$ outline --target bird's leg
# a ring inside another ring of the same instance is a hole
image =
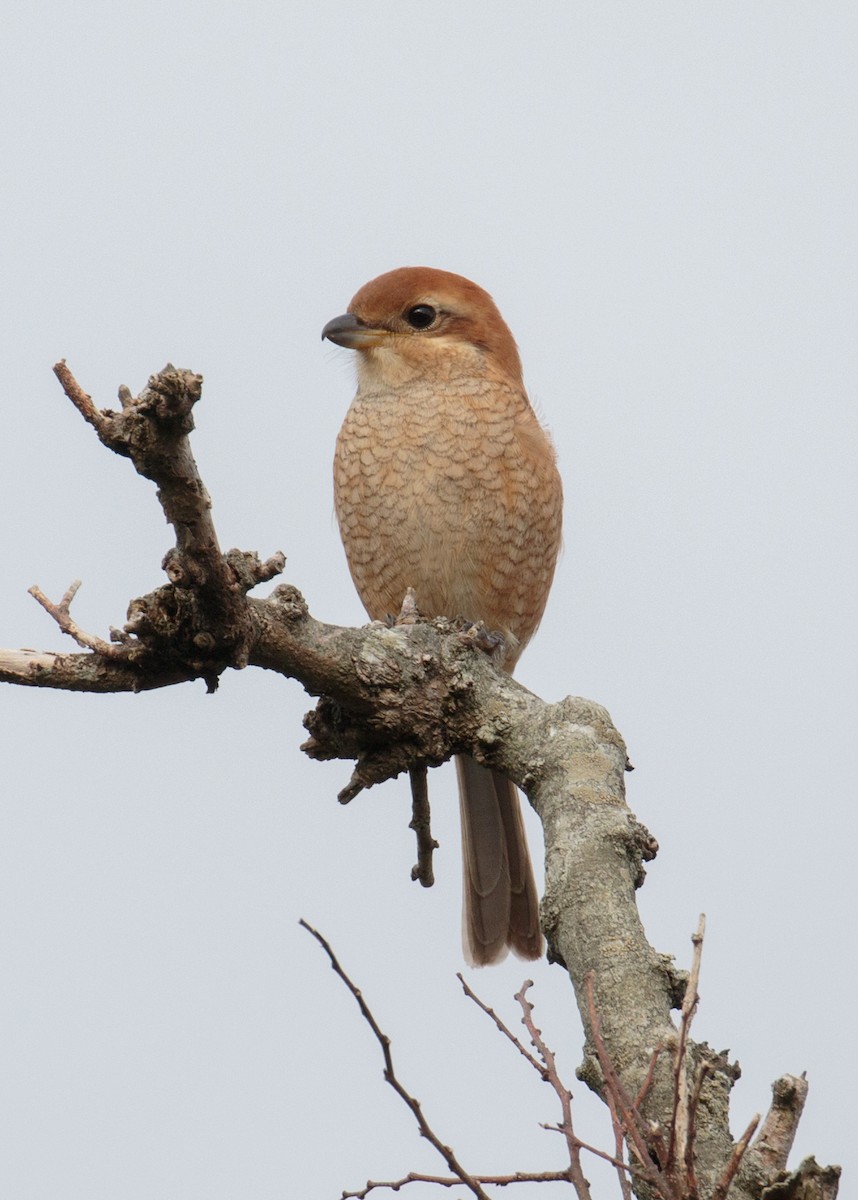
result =
[[[502,662],[506,652],[506,640],[500,631],[491,631],[481,622],[462,621],[460,638],[475,648],[486,653],[497,661]]]

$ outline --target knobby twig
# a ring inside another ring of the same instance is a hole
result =
[[[364,1188],[354,1191],[343,1192],[340,1200],[363,1200],[374,1190],[384,1188],[394,1191],[398,1191],[408,1184],[416,1182],[428,1183],[447,1188],[460,1186],[462,1181],[458,1177],[446,1176],[434,1176],[414,1172],[410,1172],[407,1176],[392,1181],[368,1181]],[[568,1170],[558,1172],[517,1172],[513,1174],[492,1176],[478,1176],[479,1183],[500,1187],[504,1187],[519,1183],[530,1183],[569,1182]]]
[[[424,765],[409,769],[412,799],[412,817],[408,827],[416,833],[417,847],[417,863],[412,867],[411,876],[412,880],[419,881],[423,887],[430,887],[434,885],[433,852],[440,844],[432,837],[431,826],[431,812],[428,793],[428,768]]]
[[[461,973],[457,973],[457,978],[462,986],[465,995],[475,1003],[493,1022],[499,1030],[519,1051],[522,1055],[537,1072],[543,1080],[548,1081],[547,1069],[533,1056],[493,1010],[480,999],[467,983]]]
[[[412,804],[412,815],[409,827],[416,834],[417,848],[417,863],[412,867],[411,878],[427,888],[434,885],[433,852],[440,846],[431,833],[431,812],[428,789],[428,769],[425,763],[409,769]],[[398,615],[393,623],[396,627],[415,626],[420,619],[415,588],[408,587]]]
[[[543,1048],[551,1057],[553,1078],[545,1057],[542,1063],[529,1052],[491,1007],[485,1004],[468,985],[462,975],[457,974],[465,993],[492,1021],[501,1033],[510,1041],[544,1081],[550,1083],[561,1098],[561,1104],[567,1096],[571,1104],[571,1093],[562,1082],[557,1074],[553,1057],[542,1039],[541,1032],[535,1028],[531,1036],[536,1036],[538,1049],[541,1055]],[[621,1189],[624,1200],[632,1195],[627,1176],[635,1174],[635,1168],[627,1164],[622,1158],[622,1134],[619,1141],[619,1152],[613,1156],[577,1138],[571,1127],[571,1107],[568,1113],[568,1131],[578,1148],[604,1160],[616,1168],[621,1181]],[[543,1125],[546,1129],[567,1134],[567,1126],[562,1124],[553,1126]],[[521,999],[532,984],[526,981],[516,999]],[[572,1182],[571,1167],[560,1176],[567,1182]],[[490,1182],[489,1177],[479,1176],[481,1182]],[[532,1026],[523,1017],[523,1021],[530,1032]],[[531,1010],[533,1006],[525,1002]]]
[[[527,998],[527,991],[533,986],[532,981],[526,980],[515,997],[522,1009],[522,1021],[545,1067],[544,1077],[554,1090],[560,1101],[563,1121],[556,1128],[564,1135],[570,1160],[569,1177],[580,1200],[592,1200],[589,1184],[584,1175],[581,1164],[581,1143],[574,1133],[571,1107],[572,1095],[562,1082],[557,1071],[554,1055],[545,1042],[533,1019],[533,1006]]]

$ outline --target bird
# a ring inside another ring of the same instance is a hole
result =
[[[560,550],[563,495],[553,444],[527,397],[517,344],[489,293],[462,275],[429,267],[401,267],[380,275],[357,290],[345,313],[326,323],[321,337],[356,352],[358,386],[337,438],[334,461],[335,512],[352,579],[370,619],[380,620],[399,612],[408,588],[413,589],[421,616],[460,618],[501,634],[504,648],[503,668],[511,673],[542,618]],[[510,948],[520,959],[537,960],[544,952],[537,893],[517,790],[507,778],[464,755],[456,755],[463,848],[463,951],[468,964],[480,966],[502,961]]]

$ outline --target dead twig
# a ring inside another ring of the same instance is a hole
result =
[[[616,1171],[623,1200],[632,1200],[632,1190],[628,1173],[630,1169],[626,1164],[626,1155],[625,1142],[623,1134],[623,1126],[611,1097],[608,1102],[615,1142],[614,1147],[614,1155],[617,1160]]]
[[[563,1120],[558,1128],[565,1138],[570,1161],[569,1177],[580,1200],[591,1200],[590,1188],[581,1168],[581,1143],[574,1133],[571,1107],[572,1095],[562,1082],[557,1071],[553,1053],[547,1046],[533,1020],[533,1006],[527,998],[527,991],[533,985],[531,980],[526,980],[515,997],[522,1009],[522,1021],[545,1067],[543,1078],[551,1085],[560,1101]]]
[[[601,1022],[595,1004],[593,985],[593,972],[589,971],[583,979],[587,998],[592,1039],[605,1083],[606,1096],[610,1097],[609,1104],[622,1128],[627,1144],[639,1161],[638,1171],[664,1200],[675,1200],[676,1192],[671,1182],[653,1160],[648,1143],[652,1131],[645,1128],[644,1121],[627,1092],[614,1066],[601,1033]]]
[[[651,1057],[646,1076],[640,1089],[633,1102],[634,1107],[637,1109],[641,1108],[653,1084],[656,1065],[663,1050],[664,1046],[660,1044],[655,1049]]]
[[[398,1191],[408,1184],[416,1182],[428,1183],[447,1188],[460,1186],[462,1181],[458,1177],[450,1176],[434,1176],[414,1172],[410,1172],[407,1176],[391,1181],[368,1181],[365,1187],[357,1191],[342,1192],[341,1200],[363,1200],[375,1189],[385,1188],[394,1191]],[[559,1172],[518,1172],[508,1175],[478,1176],[479,1183],[501,1187],[521,1183],[569,1182],[568,1170]]]
[[[53,370],[66,395],[87,422],[100,432],[105,428],[106,420],[101,411],[95,406],[90,395],[85,392],[75,378],[63,359],[54,365]]]
[[[480,999],[467,983],[461,973],[457,973],[457,977],[467,997],[471,999],[494,1023],[499,1030],[519,1051],[523,1056],[544,1080],[548,1081],[547,1069],[533,1056],[493,1010]]]
[[[689,1129],[690,1107],[688,1088],[689,1083],[687,1065],[689,1033],[699,1002],[698,988],[705,927],[705,915],[701,913],[696,932],[692,935],[693,953],[692,964],[682,1004],[679,1034],[676,1047],[674,1066],[674,1101],[665,1169],[670,1173],[677,1162],[686,1164],[693,1159],[693,1148],[689,1143]]]
[[[493,1022],[499,1030],[515,1047],[545,1082],[552,1083],[548,1068],[529,1052],[522,1043],[495,1012],[478,997],[459,972],[457,976],[465,993]],[[627,1177],[636,1175],[636,1168],[626,1163],[622,1156],[622,1133],[620,1129],[618,1145],[619,1149],[617,1155],[612,1155],[578,1139],[574,1134],[576,1144],[583,1150],[613,1165],[618,1171],[621,1181],[621,1189],[624,1199],[631,1196],[631,1190]],[[550,1125],[542,1123],[544,1129],[566,1135],[566,1128],[562,1125]],[[480,1183],[494,1182],[493,1177],[479,1176]],[[568,1169],[560,1175],[565,1181],[572,1182]],[[537,1032],[541,1040],[541,1031]],[[524,988],[531,984],[526,982]]]
[[[433,852],[440,845],[433,837],[431,831],[431,812],[428,793],[428,771],[425,765],[409,769],[412,799],[412,817],[408,827],[416,833],[417,847],[417,863],[412,867],[411,878],[427,888],[434,885]]]
[[[760,1114],[755,1114],[745,1131],[734,1147],[732,1154],[722,1175],[717,1182],[712,1193],[712,1200],[725,1200],[731,1184],[751,1140],[761,1119]]]
[[[344,971],[330,945],[322,935],[302,918],[298,923],[318,941],[328,956],[332,968],[344,983],[358,1004],[362,1015],[369,1025],[382,1050],[384,1062],[384,1078],[412,1112],[417,1122],[421,1135],[428,1140],[443,1158],[458,1182],[465,1185],[479,1200],[490,1200],[480,1184],[459,1162],[452,1148],[444,1144],[431,1128],[423,1114],[420,1102],[407,1091],[397,1078],[393,1064],[390,1038],[383,1033],[365,1001],[361,992]]]
[[[690,1197],[696,1197],[699,1192],[699,1188],[694,1157],[694,1149],[697,1133],[696,1123],[703,1083],[710,1072],[709,1064],[703,1061],[698,1067],[688,1109],[688,1135],[684,1159],[685,1178],[687,1191]]]
[[[81,629],[70,615],[70,606],[81,585],[81,580],[76,580],[71,584],[57,604],[51,602],[38,586],[34,585],[28,589],[28,593],[39,603],[58,625],[62,632],[68,634],[79,646],[96,652],[108,658],[122,658],[127,656],[121,647],[106,641]]]

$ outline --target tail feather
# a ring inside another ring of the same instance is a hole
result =
[[[534,960],[542,956],[544,945],[539,923],[538,898],[526,840],[519,798],[513,784],[503,776],[481,766],[468,756],[457,756],[463,847],[463,941],[465,956],[471,965],[485,965],[503,960],[509,947],[522,959]]]

